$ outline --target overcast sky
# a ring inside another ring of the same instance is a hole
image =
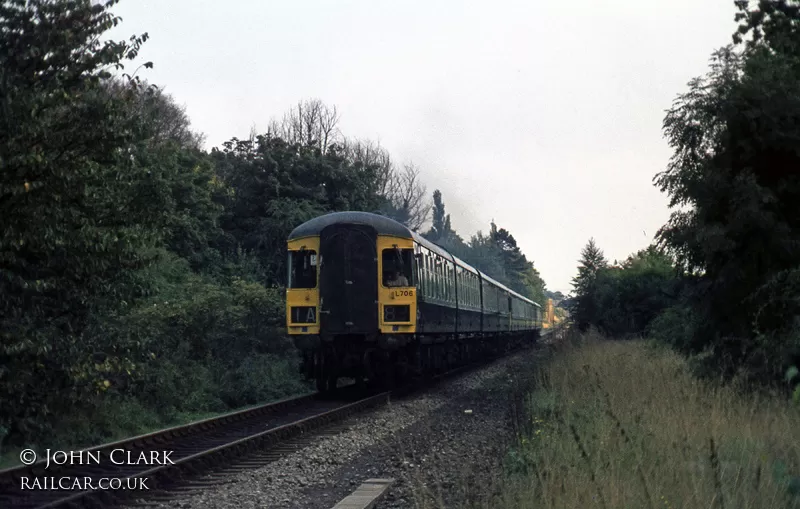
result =
[[[412,161],[418,165],[429,191],[441,189],[454,229],[466,239],[478,230],[487,231],[491,220],[510,231],[541,273],[549,290],[569,292],[581,249],[592,235],[611,261],[646,247],[668,217],[667,200],[651,183],[655,174],[664,169],[671,154],[661,131],[664,112],[690,79],[704,73],[712,50],[729,43],[735,29],[733,0],[608,0],[459,2],[455,1],[240,0],[226,4],[208,0],[124,0],[112,11],[124,18],[114,35],[115,39],[147,31],[151,38],[142,48],[140,61],[154,61],[154,68],[138,74],[163,88],[186,106],[194,127],[207,135],[207,149],[233,137],[246,137],[252,125],[259,131],[301,99],[317,98],[340,109],[343,135],[380,141],[398,162]]]

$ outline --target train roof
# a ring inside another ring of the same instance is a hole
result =
[[[343,223],[368,225],[374,228],[379,235],[387,235],[411,239],[443,257],[480,276],[510,294],[522,300],[541,308],[537,303],[523,296],[500,283],[456,257],[440,246],[426,239],[419,234],[412,231],[404,225],[388,217],[373,213],[357,211],[346,211],[329,213],[310,220],[296,227],[288,236],[288,240],[292,240],[305,237],[319,235],[324,228],[333,224]]]
[[[497,281],[481,271],[480,272],[481,278],[496,286],[508,292],[512,292],[512,290],[511,290],[501,283]]]
[[[480,271],[477,269],[468,264],[459,258],[453,255],[453,258],[455,262],[464,268],[476,275],[480,275]]]
[[[379,235],[390,235],[403,238],[413,238],[412,231],[402,224],[388,217],[367,212],[353,211],[347,211],[345,212],[336,212],[323,215],[310,220],[296,227],[289,235],[288,240],[311,236],[319,235],[324,228],[331,225],[340,223],[361,224],[373,227]]]
[[[448,260],[455,263],[457,262],[466,267],[472,268],[462,261],[458,259],[445,249],[438,245],[426,239],[416,232],[412,232],[413,238],[416,242],[430,250],[438,254]]]
[[[509,293],[524,301],[534,305],[535,306],[541,308],[542,306],[536,302],[514,291],[510,289],[509,288]]]
[[[539,304],[511,289],[487,275],[481,271],[479,271],[482,278],[513,296],[514,296],[524,301],[532,304],[538,307],[542,307]]]
[[[478,276],[480,271],[461,259],[452,254],[440,246],[426,239],[416,232],[412,232],[414,240],[421,245],[442,256],[448,260],[452,261],[459,266]]]
[[[509,293],[527,302],[532,304],[537,307],[541,308],[542,306],[538,303],[518,293],[513,290],[509,289]]]

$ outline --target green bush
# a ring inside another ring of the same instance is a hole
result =
[[[154,278],[160,281],[158,293],[137,306],[126,318],[123,329],[136,335],[144,361],[144,367],[134,385],[133,392],[152,404],[178,411],[212,411],[260,401],[273,395],[284,396],[299,388],[300,379],[295,370],[285,369],[295,354],[292,344],[283,331],[284,303],[280,288],[267,288],[255,281],[243,279],[241,275],[214,278],[190,272],[184,260],[168,254],[154,270]],[[242,382],[246,395],[233,397],[231,377]],[[253,360],[257,359],[264,364],[254,369]],[[247,267],[239,267],[240,275]],[[230,266],[227,271],[234,272]]]
[[[160,251],[153,265],[139,272],[136,277],[147,282],[148,295],[132,305],[124,304],[120,309],[92,317],[90,326],[84,336],[73,377],[82,396],[49,419],[39,417],[37,422],[47,423],[46,431],[28,430],[24,443],[45,442],[55,445],[86,445],[148,431],[194,418],[280,398],[307,391],[308,387],[299,375],[297,353],[284,330],[284,301],[282,288],[268,288],[258,281],[260,266],[247,255],[239,253],[231,259],[219,258],[209,274],[192,271],[187,260],[167,251]],[[9,441],[14,445],[23,445],[19,435]]]
[[[223,372],[220,377],[220,397],[228,406],[233,408],[282,398],[311,390],[309,385],[299,379],[297,375],[298,360],[288,357],[279,357],[269,354],[258,354],[245,357],[236,369]]]
[[[647,330],[649,336],[660,341],[673,346],[680,350],[685,351],[690,349],[695,338],[694,329],[695,314],[689,306],[684,303],[680,303],[667,308],[657,315],[649,325]]]

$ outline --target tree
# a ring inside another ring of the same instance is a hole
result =
[[[387,150],[378,143],[368,140],[362,140],[346,139],[342,144],[344,158],[345,156],[353,165],[365,168],[374,168],[376,175],[376,182],[375,193],[388,200],[393,192],[395,181],[395,167],[390,154]]]
[[[621,265],[598,270],[594,286],[597,313],[594,325],[610,336],[640,335],[646,333],[650,325],[659,314],[674,303],[680,283],[670,258],[653,245],[630,256]]]
[[[384,201],[375,212],[388,216],[415,231],[419,230],[427,220],[430,208],[429,203],[425,200],[426,188],[421,182],[419,168],[412,163],[404,164],[402,170],[398,170],[394,164],[387,150],[375,142],[360,140],[345,140],[342,145],[344,157],[348,159],[351,163],[375,174],[374,192]]]
[[[523,273],[523,278],[519,293],[529,298],[544,307],[546,302],[545,289],[545,283],[538,270],[534,266],[533,262],[528,262],[529,265]]]
[[[596,277],[597,273],[602,269],[608,267],[608,262],[604,255],[603,251],[598,247],[594,239],[590,238],[586,245],[581,252],[581,259],[579,260],[578,275],[573,280],[573,286],[576,292],[580,293],[591,285]]]
[[[384,196],[388,201],[387,215],[402,223],[415,232],[419,230],[427,220],[430,207],[425,199],[426,188],[419,178],[419,169],[412,163],[404,165],[401,172],[394,171],[391,175],[391,182],[387,192]]]
[[[150,196],[144,197],[152,201],[152,194],[157,194],[161,197],[149,205],[160,203],[162,224],[167,248],[190,261],[193,267],[198,268],[202,263],[210,242],[220,235],[217,221],[222,208],[213,201],[212,195],[214,188],[214,168],[206,153],[201,152],[204,136],[193,131],[184,107],[177,104],[173,97],[143,80],[134,88],[127,86],[124,79],[113,78],[102,82],[102,86],[111,97],[126,101],[127,108],[125,112],[130,122],[139,126],[141,142],[135,149],[129,150],[129,155],[138,166],[147,168],[150,173]],[[142,203],[141,207],[147,207],[148,203]]]
[[[800,136],[800,14],[797,3],[784,0],[762,0],[753,11],[746,2],[738,2],[740,27],[733,39],[740,47],[726,47],[714,53],[708,74],[689,83],[689,92],[680,95],[666,115],[663,128],[675,152],[666,171],[655,176],[656,185],[670,196],[672,206],[687,209],[673,212],[668,223],[658,233],[659,243],[675,256],[682,269],[698,276],[691,307],[699,316],[690,349],[713,348],[716,361],[731,369],[756,362],[773,377],[782,374],[782,366],[800,354],[800,334],[785,331],[774,336],[770,330],[753,331],[757,310],[765,304],[756,298],[770,281],[789,279],[800,262],[800,184],[797,171],[800,165],[797,141]],[[752,40],[743,43],[746,34],[752,34]],[[786,313],[784,323],[792,322],[792,317]],[[786,294],[782,300],[800,297]]]
[[[453,232],[450,220],[450,215],[445,213],[445,207],[441,193],[438,189],[433,192],[432,222],[432,226],[425,236],[431,241],[436,243],[445,241]]]
[[[512,235],[505,229],[499,229],[492,220],[489,234],[485,235],[480,231],[473,235],[467,243],[453,230],[450,221],[450,215],[446,213],[441,191],[435,190],[433,196],[433,221],[430,230],[424,234],[425,238],[446,249],[455,256],[513,290],[543,305],[545,300],[545,285],[539,273],[521,251]]]
[[[526,256],[522,253],[513,236],[504,228],[498,229],[494,221],[491,224],[490,237],[496,246],[501,257],[507,283],[510,288],[543,305],[545,301],[544,282],[541,278],[539,273],[534,267],[533,263],[527,260]]]
[[[578,268],[578,274],[573,280],[574,293],[575,297],[572,306],[571,313],[576,324],[581,330],[586,330],[590,324],[596,323],[598,310],[596,299],[596,284],[598,273],[603,269],[607,268],[608,263],[602,251],[596,244],[593,238],[590,238],[586,245],[582,250]]]
[[[119,97],[123,95],[133,93],[129,105],[129,114],[139,120],[140,124],[147,131],[142,135],[150,140],[152,144],[162,144],[166,142],[172,142],[185,149],[201,150],[205,141],[205,136],[192,130],[185,106],[178,105],[173,97],[154,85],[150,85],[146,80],[141,80],[138,87],[132,91],[123,79],[115,78],[103,81],[103,85],[109,93]]]
[[[568,304],[572,309],[575,323],[583,329],[593,326],[608,336],[621,337],[632,335],[638,336],[651,332],[651,325],[665,310],[676,303],[682,283],[676,272],[671,258],[655,246],[651,246],[630,256],[622,263],[609,266],[602,252],[591,239],[583,249],[579,273],[574,280],[575,296]]]
[[[464,260],[472,265],[477,269],[485,273],[500,283],[507,284],[507,278],[506,269],[503,263],[503,258],[498,246],[490,235],[486,235],[479,231],[471,237],[468,245],[469,250],[463,257]]]
[[[305,147],[315,147],[325,154],[331,146],[342,141],[338,127],[340,116],[335,106],[328,106],[318,99],[311,99],[298,102],[296,106],[285,113],[280,121],[272,120],[267,131],[268,136],[278,137],[291,144],[295,144]]]
[[[135,57],[148,36],[132,37],[129,42],[100,41],[102,34],[120,21],[108,11],[117,1],[94,6],[89,0],[67,2],[8,0],[0,4],[0,100],[0,215],[3,224],[0,239],[0,404],[0,425],[11,429],[11,435],[28,435],[42,429],[54,412],[74,404],[103,379],[92,367],[91,351],[111,346],[123,355],[127,344],[109,345],[84,335],[93,317],[141,294],[140,282],[132,282],[132,272],[149,264],[160,238],[161,203],[152,172],[131,157],[145,141],[142,121],[128,113],[142,89],[139,79],[126,77],[118,94],[110,94],[103,84],[111,77],[109,70],[122,69],[125,61]]]
[[[223,149],[211,151],[218,175],[230,192],[217,197],[225,209],[220,222],[229,241],[225,250],[230,253],[238,249],[256,253],[263,265],[270,284],[285,282],[285,242],[288,235],[296,226],[316,216],[329,212],[349,210],[375,211],[382,203],[375,191],[376,174],[379,168],[352,163],[334,146],[324,153],[314,146],[301,146],[267,134],[257,136],[255,141],[233,139],[223,144]]]
[[[213,198],[219,189],[219,182],[215,177],[213,164],[208,155],[195,149],[180,148],[175,141],[167,141],[154,146],[151,139],[134,153],[137,164],[149,169],[150,175],[148,194],[140,195],[141,208],[158,204],[161,213],[158,227],[163,235],[164,247],[188,261],[193,269],[199,269],[205,265],[212,244],[218,241],[223,232],[219,227],[219,219],[223,207]]]
[[[743,44],[745,36],[749,33],[753,37],[746,43],[747,49],[759,51],[765,49],[771,52],[779,53],[785,56],[797,58],[800,53],[800,39],[798,35],[800,31],[800,4],[795,0],[759,0],[757,9],[750,9],[750,1],[738,0],[735,3],[739,11],[735,16],[735,20],[741,23],[733,37],[734,44]]]

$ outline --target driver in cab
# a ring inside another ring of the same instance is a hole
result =
[[[391,287],[408,287],[409,285],[408,279],[398,271],[394,271],[394,276],[388,281],[386,286]]]

